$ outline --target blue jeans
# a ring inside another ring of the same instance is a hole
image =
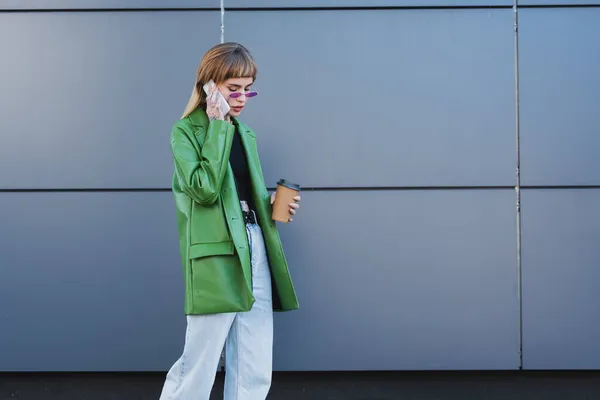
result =
[[[265,400],[270,388],[272,372],[273,316],[270,272],[262,232],[257,224],[248,224],[247,229],[251,255],[253,294],[256,301],[249,312],[187,316],[187,328],[183,353],[168,372],[160,400],[209,400],[222,350],[225,345],[226,361],[226,370],[224,394],[224,400]]]

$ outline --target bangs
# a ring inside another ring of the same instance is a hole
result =
[[[257,68],[256,64],[250,55],[242,51],[235,51],[230,53],[224,61],[223,70],[222,68],[223,76],[222,81],[233,78],[238,78],[251,77],[256,80]]]

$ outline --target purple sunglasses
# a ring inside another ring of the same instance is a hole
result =
[[[239,92],[233,92],[229,94],[229,96],[230,98],[235,99],[240,97],[244,94],[243,93]],[[247,98],[251,98],[257,96],[258,94],[258,92],[254,91],[250,91],[246,93],[245,92],[245,97]]]

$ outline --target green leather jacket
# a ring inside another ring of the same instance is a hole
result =
[[[172,187],[176,203],[179,240],[185,281],[185,314],[204,314],[249,311],[255,301],[252,292],[252,279],[249,246],[234,178],[229,159],[234,134],[237,127],[248,159],[252,190],[258,220],[263,232],[273,283],[273,307],[276,312],[298,309],[298,302],[276,225],[271,219],[271,205],[260,164],[255,133],[235,118],[232,124],[222,121],[209,121],[204,110],[200,108],[174,125],[170,139],[175,165]]]

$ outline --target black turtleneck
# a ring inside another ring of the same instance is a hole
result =
[[[255,211],[254,203],[252,196],[251,183],[248,165],[248,162],[240,136],[239,131],[239,126],[236,125],[230,156],[230,162],[236,182],[238,193],[240,201],[246,201],[251,209]]]

